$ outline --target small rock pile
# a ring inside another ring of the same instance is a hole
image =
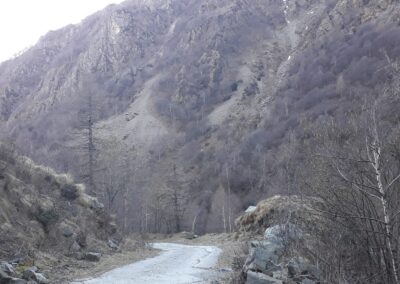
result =
[[[17,263],[13,264],[6,262],[0,262],[0,283],[3,284],[46,284],[50,283],[48,279],[44,274],[40,272],[38,268],[34,266],[26,269],[21,273],[17,273],[14,267]]]
[[[268,228],[265,232],[263,240],[259,241],[252,241],[250,244],[250,253],[246,260],[243,271],[246,277],[246,284],[317,284],[320,272],[319,270],[306,259],[300,256],[289,258],[284,254],[289,242],[303,239],[303,232],[294,225],[289,223],[284,225],[278,225]]]

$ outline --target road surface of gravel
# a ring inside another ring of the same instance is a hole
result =
[[[110,271],[95,279],[89,279],[73,282],[73,284],[107,284],[111,283],[116,284],[143,284],[147,283],[158,284],[181,284],[204,283],[210,283],[210,280],[217,279],[220,273],[215,268],[221,250],[213,246],[196,246],[168,243],[153,243],[154,248],[164,251],[159,256],[141,261],[122,267]]]

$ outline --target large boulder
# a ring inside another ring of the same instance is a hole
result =
[[[247,272],[247,277],[246,284],[283,284],[283,282],[282,281],[271,277],[262,273],[261,273],[250,271]]]
[[[10,276],[5,272],[1,269],[0,270],[0,283],[7,283],[7,281],[9,281],[12,277]]]
[[[6,274],[10,276],[14,276],[15,275],[15,271],[13,266],[10,264],[6,262],[1,262],[0,265],[0,271],[2,271],[6,273]]]
[[[281,256],[283,252],[283,248],[280,244],[273,243],[266,241],[261,242],[251,242],[250,254],[246,262],[247,265],[246,270],[262,271],[263,273],[267,273],[275,271],[280,269],[279,262]]]
[[[41,273],[38,272],[38,268],[34,266],[27,269],[22,273],[22,278],[28,281],[35,282],[39,284],[46,284],[50,283],[48,279]]]
[[[300,240],[303,236],[303,234],[302,230],[295,225],[290,223],[286,223],[288,224],[281,224],[270,227],[265,230],[264,237],[265,240],[272,243],[283,246],[287,244],[292,241]]]
[[[41,273],[37,273],[35,274],[36,278],[36,282],[38,282],[40,284],[46,284],[50,283],[48,279]]]
[[[303,239],[304,235],[302,230],[295,225],[290,223],[286,223],[269,227],[265,231],[263,241],[254,241],[250,243],[250,253],[243,268],[243,272],[247,274],[247,283],[255,284],[268,283],[283,283],[282,281],[290,280],[290,283],[315,284],[320,275],[319,270],[306,259],[300,256],[294,257],[288,260],[288,255],[285,254],[286,248],[292,243]]]
[[[295,257],[290,260],[286,265],[288,273],[288,276],[292,278],[307,279],[318,279],[321,275],[320,276],[320,271],[316,266],[311,264],[308,260],[302,257]]]

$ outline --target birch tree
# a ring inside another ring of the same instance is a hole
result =
[[[359,273],[363,271],[367,277],[364,283],[399,283],[399,248],[400,232],[399,228],[400,218],[400,167],[399,154],[397,146],[400,141],[398,126],[384,122],[396,113],[390,113],[391,106],[383,99],[378,99],[369,107],[365,107],[361,115],[349,116],[345,125],[333,121],[325,125],[325,132],[317,134],[323,146],[319,148],[315,154],[314,174],[309,185],[313,190],[313,194],[321,198],[324,202],[325,207],[319,210],[322,216],[330,220],[345,239],[350,240],[351,247],[339,248],[343,251],[336,256],[341,259],[327,265],[334,272],[330,280],[335,284],[339,278],[352,282],[352,273]],[[347,268],[331,267],[339,263],[347,263]]]

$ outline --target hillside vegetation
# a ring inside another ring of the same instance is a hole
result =
[[[21,55],[0,65],[0,138],[11,139],[28,159],[2,147],[0,159],[0,234],[0,257],[10,257],[26,246],[26,251],[59,250],[66,253],[71,245],[82,247],[81,240],[106,240],[115,228],[108,216],[113,213],[122,233],[171,233],[186,231],[191,236],[208,232],[234,232],[236,217],[249,206],[278,193],[284,197],[260,202],[255,212],[242,216],[236,224],[239,230],[253,233],[292,222],[312,238],[307,257],[321,272],[319,277],[328,283],[400,283],[400,147],[400,2],[392,0],[128,0],[119,5],[112,5],[81,22],[47,34],[34,46]],[[313,215],[302,228],[301,216],[305,212]],[[59,172],[68,172],[80,186],[68,176],[55,174],[48,166]]]
[[[346,132],[347,128],[365,123],[366,114],[377,101],[381,112],[395,114],[399,100],[385,99],[396,94],[397,63],[400,43],[399,6],[398,1],[332,0],[255,1],[238,0],[138,1],[129,0],[119,5],[113,5],[89,17],[78,25],[72,25],[45,35],[38,44],[20,56],[0,65],[0,100],[2,135],[14,139],[23,152],[39,162],[64,172],[71,172],[79,182],[86,183],[89,192],[100,198],[108,211],[117,214],[117,221],[125,231],[168,232],[193,229],[199,233],[214,231],[233,231],[235,215],[260,199],[276,193],[297,192],[310,186],[299,181],[300,171],[306,181],[317,175],[304,167],[316,151],[327,128]],[[391,132],[398,124],[397,116],[381,116],[385,131]],[[351,146],[358,137],[343,133],[338,143]]]
[[[88,252],[105,252],[109,250],[107,243],[113,237],[117,236],[117,229],[110,216],[105,212],[104,207],[96,198],[86,194],[84,185],[76,184],[70,176],[63,174],[56,174],[52,169],[38,165],[26,157],[17,155],[13,147],[0,144],[0,259],[19,265],[15,268],[21,272],[30,266],[37,265],[46,271],[56,268],[67,259],[83,259]],[[51,274],[51,280],[56,276]],[[1,277],[1,281],[7,281]]]

